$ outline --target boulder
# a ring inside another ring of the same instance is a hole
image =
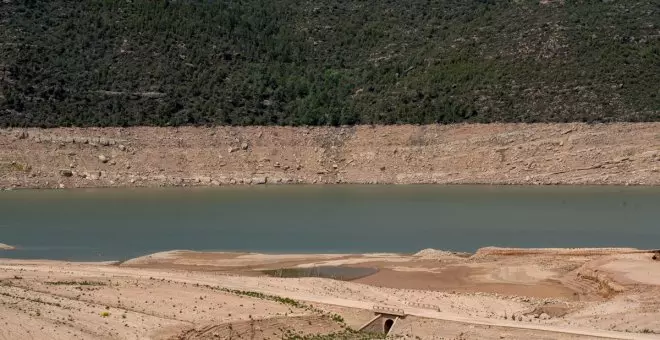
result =
[[[267,182],[267,177],[255,177],[254,179],[253,177],[251,183],[257,185],[266,184]]]
[[[539,315],[539,318],[542,320],[546,320],[550,319],[550,317],[547,313],[543,313]]]
[[[249,146],[248,143],[244,142],[242,143],[241,144],[241,149],[243,150],[247,150]]]
[[[106,163],[110,160],[109,159],[107,156],[103,155],[99,155],[98,157],[99,161],[101,161],[102,163]]]
[[[63,169],[61,170],[60,171],[60,175],[64,177],[71,177],[73,176],[73,172],[71,170],[67,169]]]

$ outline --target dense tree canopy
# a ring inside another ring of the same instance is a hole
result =
[[[259,125],[309,125],[479,122],[660,121],[660,12],[657,0],[566,1],[538,0],[378,0],[231,0],[131,0],[13,0],[0,2],[0,126],[109,126],[206,124]]]

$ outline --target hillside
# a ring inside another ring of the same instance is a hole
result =
[[[660,121],[660,12],[656,0],[603,1],[395,0],[371,1],[341,0],[235,0],[125,1],[7,0],[0,2],[0,126],[53,126],[218,125],[312,125],[483,122],[569,122]]]

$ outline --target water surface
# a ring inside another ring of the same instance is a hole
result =
[[[159,251],[177,249],[277,252],[349,253],[360,252],[413,252],[428,247],[471,252],[482,246],[540,247],[590,247],[609,246],[657,248],[660,237],[660,187],[580,187],[436,186],[430,185],[384,186],[270,186],[205,188],[58,190],[32,190],[0,192],[0,242],[17,246],[18,250],[0,252],[0,257],[82,260],[121,260]]]

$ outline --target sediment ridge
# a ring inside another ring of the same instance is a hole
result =
[[[567,124],[487,124],[324,127],[174,127],[15,129],[0,129],[0,188],[146,187],[169,186],[210,186],[252,184],[333,184],[342,183],[365,184],[555,184],[660,185],[660,123],[642,123],[590,124],[571,123]]]
[[[14,247],[6,244],[0,243],[0,250],[12,250],[16,248]]]

